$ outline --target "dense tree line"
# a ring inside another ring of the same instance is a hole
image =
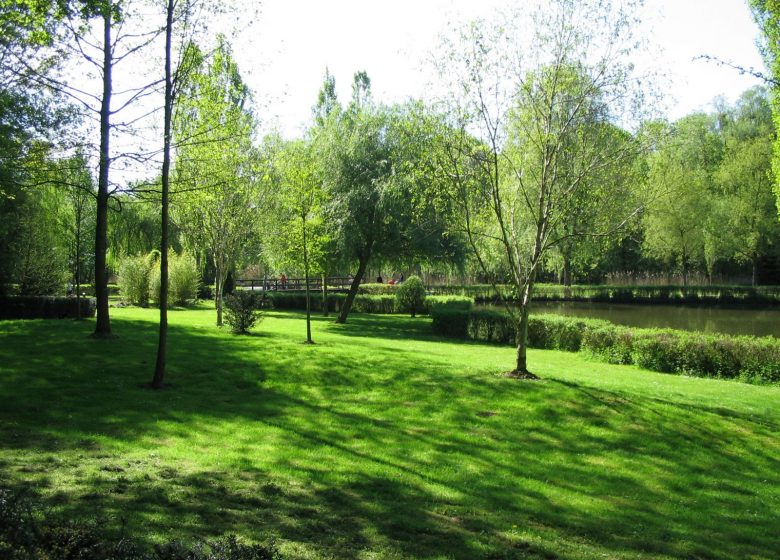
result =
[[[275,134],[258,137],[260,117],[225,36],[210,37],[193,32],[197,3],[168,3],[157,21],[140,26],[135,3],[129,0],[45,3],[17,0],[0,5],[2,80],[0,87],[0,288],[25,293],[62,293],[68,285],[92,284],[98,299],[97,335],[110,336],[107,281],[122,259],[159,250],[161,273],[161,334],[166,323],[168,249],[193,254],[205,285],[213,284],[217,324],[222,324],[222,298],[229,278],[250,267],[252,274],[317,276],[350,275],[354,279],[337,321],[346,321],[359,284],[370,270],[399,270],[514,285],[521,334],[536,282],[554,279],[566,285],[659,274],[689,282],[692,277],[750,276],[752,283],[780,282],[780,226],[777,219],[772,149],[776,142],[771,89],[754,87],[733,104],[717,101],[713,112],[692,114],[670,124],[644,110],[652,105],[630,60],[635,48],[632,4],[554,2],[537,14],[532,42],[521,38],[521,13],[468,25],[445,40],[437,69],[449,92],[437,101],[384,105],[373,100],[369,75],[356,71],[350,101],[342,105],[329,72],[314,102],[310,126],[302,138],[290,140]],[[160,99],[164,125],[158,149],[118,154],[111,145],[115,133],[131,130],[111,120],[122,110],[146,98]],[[153,68],[147,85],[114,94],[112,76],[127,58],[158,47],[165,38],[165,71]],[[80,56],[100,71],[100,93],[88,94],[65,83],[59,68]],[[753,2],[755,14],[769,36],[767,59],[774,70],[773,3]],[[150,175],[143,181],[117,179],[112,167],[122,161],[137,161]],[[90,121],[95,141],[72,142]],[[144,28],[143,34],[122,31],[132,24]],[[519,352],[517,371],[526,369]],[[595,9],[605,17],[588,18]]]

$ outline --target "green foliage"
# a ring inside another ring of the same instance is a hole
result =
[[[95,312],[95,300],[91,298],[80,298],[81,306],[80,315],[78,311],[78,299],[73,297],[27,296],[6,296],[0,297],[0,319],[28,319],[41,318],[45,319],[62,318],[93,317]]]
[[[394,284],[372,283],[361,283],[358,289],[358,294],[377,295],[391,295],[395,294],[398,287],[399,286]]]
[[[680,305],[695,304],[742,304],[771,305],[780,303],[780,288],[776,286],[766,286],[752,287],[729,285],[690,286],[667,285],[633,285],[629,286],[611,285],[575,285],[567,287],[555,284],[536,284],[534,291],[534,299],[540,301],[572,301],[641,304],[676,304]],[[432,291],[437,294],[450,294],[467,296],[480,303],[496,302],[497,298],[492,287],[487,285],[474,285],[470,286],[458,286],[436,287]],[[499,289],[506,298],[516,299],[510,287],[499,285]]]
[[[192,302],[196,299],[200,286],[200,274],[195,259],[187,253],[182,253],[174,256],[169,261],[169,300],[174,305],[182,306]]]
[[[398,313],[395,295],[381,294],[374,295],[368,294],[357,294],[352,308],[359,313],[376,313],[385,314]],[[305,292],[283,291],[285,292],[268,292],[267,296],[276,309],[304,310],[306,306]],[[419,311],[428,313],[433,306],[456,307],[460,309],[469,309],[472,303],[472,298],[460,296],[426,296],[424,307]],[[339,311],[348,294],[336,292],[328,294],[328,311]],[[322,298],[311,298],[312,311],[322,311]]]
[[[179,107],[175,114],[173,134],[175,143],[180,143],[175,160],[175,184],[183,187],[183,192],[171,192],[176,204],[171,206],[172,220],[181,227],[184,246],[193,251],[208,254],[215,268],[217,325],[222,322],[222,298],[228,273],[237,267],[251,245],[256,232],[261,205],[260,180],[266,174],[255,166],[261,163],[252,144],[256,123],[251,107],[251,94],[240,73],[226,38],[219,34],[215,48],[208,57],[194,44],[188,45],[184,55],[191,64],[178,99]]]
[[[195,259],[187,253],[177,254],[171,251],[168,258],[169,268],[169,288],[168,307],[183,306],[191,303],[197,299],[200,286],[200,274]],[[149,281],[149,297],[154,304],[159,305],[160,283],[160,272],[159,263],[152,268]]]
[[[144,307],[148,305],[150,292],[150,281],[154,264],[158,261],[158,253],[154,251],[146,255],[126,256],[119,261],[117,268],[117,283],[122,300],[127,303]]]
[[[250,290],[237,289],[225,297],[225,320],[230,327],[233,333],[240,334],[245,334],[259,322],[262,320],[262,310],[266,307],[267,299],[263,294]]]
[[[425,308],[426,290],[422,280],[416,276],[412,276],[398,286],[395,295],[395,302],[396,310],[402,312],[409,312],[413,318],[414,316]]]
[[[55,295],[64,293],[64,288],[68,275],[68,240],[62,224],[67,204],[64,190],[51,186],[43,186],[27,190],[24,196],[16,223],[15,231],[9,232],[14,238],[11,242],[12,249],[11,262],[15,264],[14,278],[19,285],[19,293],[26,295]],[[36,178],[43,181],[47,180],[45,169],[36,169]],[[44,155],[35,158],[35,166],[46,166],[41,160]]]
[[[528,347],[572,351],[582,351],[597,359],[615,364],[635,364],[648,370],[701,377],[716,377],[763,383],[780,382],[780,341],[771,337],[730,337],[664,329],[643,329],[618,326],[599,320],[540,315],[530,317],[528,331]],[[490,310],[462,310],[434,307],[431,311],[434,333],[446,336],[507,344],[516,344],[515,325],[507,314]]]
[[[766,80],[775,91],[775,95],[772,96],[772,112],[776,130],[780,128],[780,100],[776,94],[777,89],[780,85],[780,0],[750,0],[750,4],[755,19],[763,34],[762,53],[771,75]],[[777,207],[780,212],[780,166],[780,137],[775,137],[774,142],[774,154],[772,164],[775,178],[774,185],[774,191],[778,201]]]
[[[144,307],[151,302],[159,304],[160,282],[160,268],[159,251],[154,250],[147,255],[128,256],[121,259],[118,265],[117,281],[121,297],[125,302]],[[169,267],[169,307],[187,305],[197,299],[200,283],[200,273],[194,258],[187,253],[177,254],[171,250],[168,257]]]

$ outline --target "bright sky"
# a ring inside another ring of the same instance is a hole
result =
[[[286,136],[298,136],[309,116],[327,66],[336,79],[337,89],[343,101],[349,97],[353,72],[365,69],[371,78],[375,98],[386,103],[424,96],[428,81],[425,62],[437,43],[439,36],[455,23],[472,19],[513,4],[511,0],[398,0],[380,2],[375,0],[342,0],[329,2],[310,0],[265,0],[261,6],[259,19],[233,39],[235,55],[242,73],[256,95],[260,115],[266,129],[274,122]],[[698,109],[708,110],[713,97],[723,95],[731,102],[757,80],[711,62],[693,60],[697,55],[708,54],[761,70],[763,66],[756,44],[758,30],[752,19],[745,0],[646,0],[644,19],[645,32],[651,46],[642,64],[654,64],[668,74],[668,86],[664,90],[667,117],[673,120]]]

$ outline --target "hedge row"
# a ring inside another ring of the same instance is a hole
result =
[[[351,310],[360,313],[373,313],[388,314],[397,312],[395,295],[371,295],[357,293]],[[267,292],[274,308],[279,309],[305,310],[306,306],[305,292]],[[443,305],[459,305],[467,310],[471,305],[471,298],[459,296],[427,296],[425,302],[425,313],[429,313],[432,306]],[[346,299],[347,293],[328,293],[328,311],[338,312]],[[322,311],[322,298],[320,292],[311,292],[311,310],[316,311]]]
[[[528,345],[533,348],[581,351],[596,359],[614,364],[633,364],[655,371],[703,377],[728,378],[751,382],[780,382],[780,341],[772,337],[726,336],[662,329],[642,329],[619,326],[601,320],[572,318],[550,315],[530,316],[528,334]],[[446,306],[432,309],[433,331],[444,336],[500,343],[515,343],[515,327],[508,315],[497,311],[456,309]]]
[[[0,298],[0,319],[51,319],[78,318],[78,302],[81,302],[81,318],[93,317],[95,313],[96,303],[94,298],[83,298],[50,296],[6,296]]]
[[[393,284],[373,283],[361,283],[358,288],[358,294],[375,295],[394,295],[398,285]]]
[[[753,287],[737,286],[612,286],[605,285],[587,286],[574,285],[568,288],[555,284],[537,284],[534,290],[534,300],[539,301],[576,301],[620,303],[667,304],[697,305],[702,304],[780,304],[780,287],[774,286]],[[493,288],[488,285],[437,287],[431,289],[432,293],[465,295],[474,297],[477,302],[496,302],[498,298]],[[501,284],[498,288],[505,297],[513,298],[513,287]]]

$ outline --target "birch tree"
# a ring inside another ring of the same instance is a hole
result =
[[[583,199],[596,206],[624,195],[626,186],[598,180],[609,170],[616,170],[634,158],[640,147],[634,134],[624,134],[625,141],[611,142],[616,126],[628,127],[645,114],[646,103],[641,82],[628,58],[635,47],[633,4],[598,0],[558,0],[537,5],[530,18],[518,12],[493,24],[481,20],[461,29],[454,39],[444,39],[445,56],[439,56],[439,74],[450,87],[451,95],[444,100],[451,129],[462,131],[448,141],[449,165],[443,172],[450,178],[453,198],[461,206],[461,226],[486,277],[491,277],[486,254],[501,254],[520,303],[502,300],[516,327],[516,358],[511,377],[534,377],[528,370],[526,347],[528,319],[537,276],[546,254],[572,235],[607,236],[621,227],[639,208],[635,208],[621,216],[594,225],[587,231],[564,232],[559,226],[569,220]],[[478,138],[478,143],[465,141],[469,132]]]

